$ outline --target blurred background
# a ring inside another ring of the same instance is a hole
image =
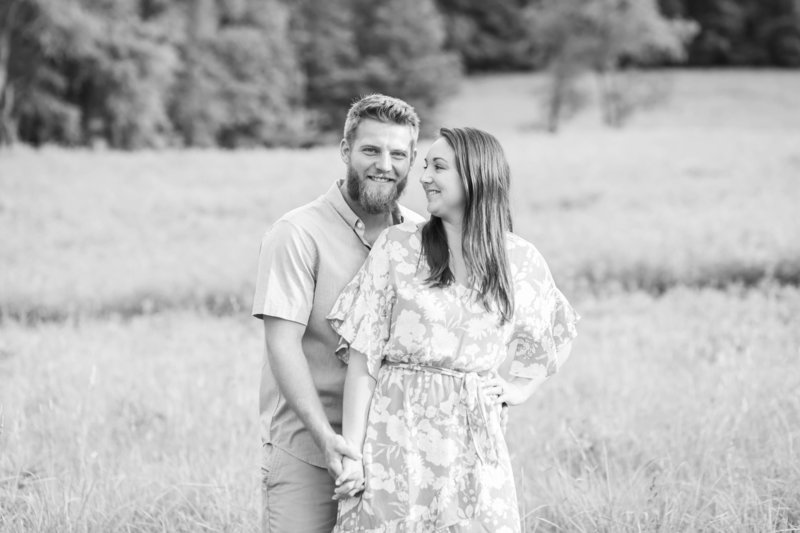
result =
[[[261,235],[278,216],[319,196],[346,171],[336,148],[349,104],[373,90],[407,99],[423,119],[422,156],[442,125],[482,127],[500,138],[511,165],[515,231],[541,249],[559,286],[583,317],[571,359],[526,405],[512,412],[509,436],[525,531],[800,531],[800,182],[800,3],[796,0],[171,0],[0,0],[0,531],[257,531],[260,504],[257,388],[263,348],[262,328],[249,314]],[[425,215],[418,159],[403,202]]]
[[[637,69],[685,65],[709,67],[800,67],[800,8],[795,0],[610,0],[557,2],[550,0],[432,0],[396,1],[340,0],[316,1],[244,0],[4,0],[0,9],[0,142],[39,145],[108,146],[112,148],[306,146],[336,137],[353,96],[373,91],[390,93],[414,103],[432,132],[436,108],[451,97],[463,76],[477,73],[548,70],[551,79],[542,104],[548,109],[542,125],[553,132],[587,97],[576,85],[578,77],[595,74],[605,123],[622,127],[637,108],[652,105],[666,96],[664,87],[628,80]]]

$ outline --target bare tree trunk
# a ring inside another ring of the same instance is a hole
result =
[[[562,107],[563,103],[563,87],[564,83],[563,76],[557,72],[554,72],[551,84],[551,93],[548,99],[548,107],[547,130],[551,133],[557,133],[559,127]]]
[[[597,73],[600,89],[600,96],[604,123],[612,127],[620,127],[622,124],[622,114],[620,98],[621,96],[617,78],[615,71],[611,68],[602,68]]]
[[[557,133],[564,113],[568,90],[569,92],[571,88],[572,78],[571,68],[567,60],[561,58],[556,60],[551,69],[551,80],[550,93],[547,100],[547,130],[551,133]]]
[[[215,0],[187,1],[187,32],[188,38],[186,60],[186,73],[183,83],[183,90],[184,98],[187,104],[183,106],[183,116],[181,122],[181,128],[185,145],[190,146],[204,145],[207,141],[204,134],[198,126],[198,115],[204,105],[199,88],[201,82],[200,61],[199,56],[202,52],[200,48],[205,40],[214,35],[217,23],[217,8]]]
[[[6,0],[10,2],[0,13],[1,17],[0,22],[0,146],[15,144],[17,138],[16,121],[13,116],[14,92],[10,77],[11,57],[11,36],[19,0]]]
[[[2,90],[0,94],[0,147],[6,146],[10,146],[16,143],[18,139],[16,118],[13,115],[12,111],[13,107],[14,95],[13,86],[7,85]]]

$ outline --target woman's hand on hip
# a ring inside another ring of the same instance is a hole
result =
[[[519,405],[528,400],[535,390],[545,380],[539,379],[516,378],[512,380],[507,380],[498,375],[491,377],[484,382],[483,387],[484,392],[490,400],[500,404],[515,405]]]

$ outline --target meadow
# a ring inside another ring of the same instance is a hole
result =
[[[481,126],[500,137],[511,163],[516,231],[536,244],[548,260],[557,282],[583,317],[571,359],[527,404],[512,413],[509,435],[526,531],[800,531],[800,184],[800,73],[767,71],[659,72],[672,86],[672,98],[662,107],[640,112],[625,130],[606,130],[591,109],[570,120],[556,137],[541,132],[537,97],[545,80],[539,75],[511,75],[471,78],[441,112],[441,124]],[[0,153],[0,516],[0,531],[256,531],[259,514],[257,392],[263,338],[258,322],[248,317],[260,236],[280,214],[321,194],[343,171],[334,146],[309,150],[148,152],[132,153],[18,149]],[[423,140],[404,203],[424,213],[417,177],[429,140]]]

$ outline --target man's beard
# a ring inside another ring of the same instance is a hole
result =
[[[398,199],[405,188],[407,182],[407,178],[398,179],[388,191],[377,190],[379,187],[371,187],[367,177],[360,178],[357,172],[350,166],[347,166],[347,173],[346,184],[349,197],[358,202],[367,213],[372,214],[377,214],[391,212],[396,208]]]

